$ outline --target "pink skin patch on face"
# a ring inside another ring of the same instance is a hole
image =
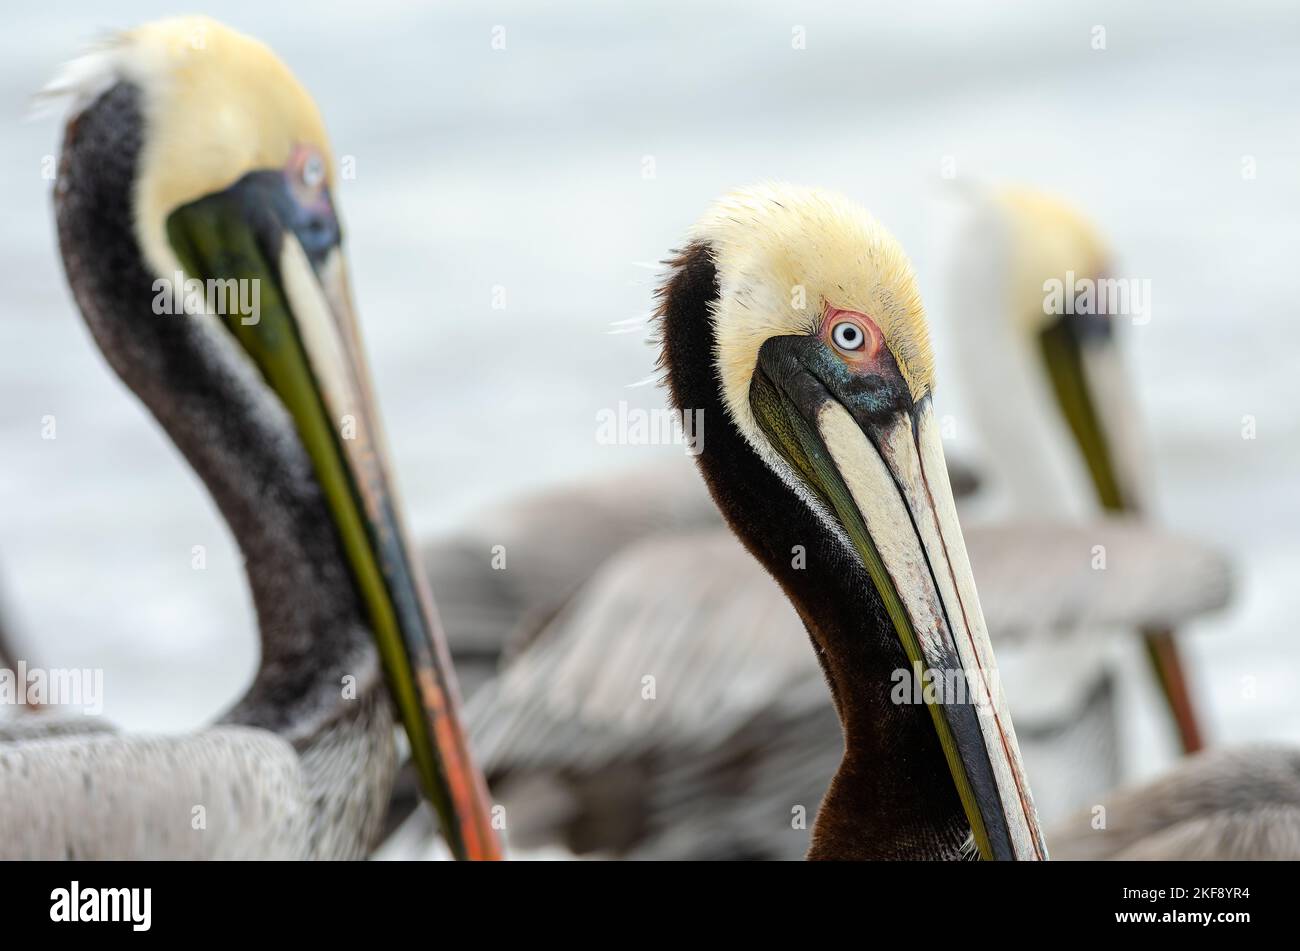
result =
[[[879,372],[884,369],[888,352],[884,345],[883,335],[874,321],[864,314],[836,307],[828,302],[817,335],[851,368],[862,373]],[[857,343],[857,347],[848,347],[846,343]],[[858,334],[852,333],[855,326]]]
[[[327,168],[324,156],[314,147],[300,144],[295,146],[285,167],[285,173],[295,198],[301,206],[310,210],[329,208],[326,200]]]

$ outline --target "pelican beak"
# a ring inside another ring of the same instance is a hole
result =
[[[250,173],[227,189],[177,209],[168,218],[168,235],[188,279],[254,282],[257,311],[223,312],[220,317],[288,410],[312,462],[369,619],[391,693],[401,717],[425,793],[437,810],[446,842],[459,859],[499,859],[499,844],[491,825],[485,783],[471,758],[459,717],[459,698],[446,645],[423,575],[412,556],[394,486],[354,314],[337,223],[325,188],[305,208],[287,172],[271,170]]]
[[[997,671],[959,524],[929,395],[914,403],[895,367],[896,386],[863,386],[822,343],[814,337],[785,336],[768,339],[761,348],[750,392],[751,405],[766,436],[843,530],[868,572],[913,670],[944,689],[923,693],[981,858],[1028,861],[1047,857],[1011,721],[998,685]]]
[[[1060,314],[1044,327],[1039,336],[1040,351],[1052,391],[1082,455],[1102,506],[1108,511],[1138,514],[1142,509],[1140,470],[1141,464],[1134,400],[1116,340],[1112,318],[1104,315]],[[1143,631],[1149,660],[1187,754],[1203,748],[1198,719],[1173,633],[1162,628]]]
[[[1134,401],[1114,338],[1114,329],[1108,317],[1092,315],[1059,315],[1041,331],[1038,342],[1053,392],[1068,425],[1081,450],[1101,504],[1109,511],[1135,511],[1139,508],[1138,441],[1132,425]]]

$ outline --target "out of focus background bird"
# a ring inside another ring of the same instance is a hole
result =
[[[1106,512],[1151,525],[1149,498],[1156,495],[1139,405],[1124,350],[1128,335],[1151,321],[1151,281],[1129,278],[1089,218],[1060,197],[1024,186],[964,185],[956,190],[961,200],[951,236],[950,281],[946,300],[955,358],[968,385],[970,420],[981,435],[986,492],[966,518],[968,527],[1015,516],[1075,520]],[[1027,767],[1036,775],[1037,797],[1049,821],[1111,789],[1124,779],[1120,680],[1152,682],[1184,753],[1202,747],[1201,714],[1169,619],[1150,618],[1141,638],[1148,662],[1135,664],[1130,652],[1116,655],[1117,629],[1102,622],[1073,624],[1074,637],[1013,644],[1000,652],[1000,666],[1017,703],[1044,724],[1069,723],[1072,731],[1056,743],[1026,744]],[[1092,572],[1115,570],[1131,597],[1144,589],[1178,587],[1174,578],[1148,579],[1108,561],[1109,548],[1099,539],[1089,546]],[[1206,593],[1204,578],[1185,578],[1186,589]],[[1216,586],[1226,595],[1226,564]]]
[[[408,551],[350,294],[334,189],[336,167],[316,104],[271,49],[206,17],[162,19],[116,35],[67,67],[45,92],[69,103],[54,203],[59,249],[78,308],[110,366],[146,407],[207,487],[241,549],[258,618],[262,662],[249,691],[214,724],[191,735],[113,734],[101,719],[102,675],[79,667],[75,679],[41,670],[52,709],[75,702],[83,717],[29,716],[0,732],[0,853],[9,858],[359,858],[369,854],[383,823],[396,770],[395,723],[403,723],[423,791],[437,807],[446,840],[457,857],[498,858],[480,774],[470,761],[460,724],[456,688],[429,596]],[[30,693],[28,674],[4,669],[6,703]],[[181,314],[157,306],[163,293],[185,303]],[[238,302],[211,292],[215,283],[238,287]]]

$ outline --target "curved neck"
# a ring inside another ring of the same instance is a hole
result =
[[[138,88],[119,82],[68,123],[55,196],[59,241],[70,285],[93,336],[118,375],[147,406],[206,485],[242,551],[261,634],[261,667],[250,690],[225,719],[273,730],[302,746],[354,705],[344,700],[345,677],[352,677],[357,696],[382,686],[382,677],[362,607],[313,469],[288,413],[216,317],[158,315],[153,310],[155,277],[143,258],[134,233],[132,194],[144,129]]]
[[[731,422],[723,405],[713,365],[715,343],[708,305],[717,298],[716,274],[708,247],[694,244],[672,262],[674,272],[662,295],[662,359],[675,406],[680,410],[703,410],[707,433],[698,462],[712,495],[734,532],[780,584],[802,618],[824,670],[844,729],[845,755],[816,819],[810,859],[958,858],[970,830],[926,706],[891,702],[894,671],[909,669],[907,658],[864,567],[761,459]]]

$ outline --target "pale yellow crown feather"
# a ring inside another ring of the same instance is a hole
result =
[[[142,92],[145,132],[134,203],[136,233],[146,260],[160,273],[168,274],[179,267],[165,235],[166,217],[179,206],[226,188],[250,171],[284,167],[295,145],[313,145],[326,159],[328,181],[333,184],[333,159],[321,117],[313,100],[281,60],[266,45],[205,17],[185,17],[156,21],[116,35],[73,63],[45,90],[47,95],[73,95],[73,111],[81,110],[119,80],[134,83]]]
[[[923,308],[911,265],[897,240],[865,210],[833,192],[784,184],[765,184],[733,192],[716,203],[692,229],[691,239],[712,247],[720,295],[713,308],[716,365],[726,405],[733,419],[753,444],[759,432],[749,401],[749,388],[761,345],[773,336],[816,333],[826,303],[865,314],[877,323],[914,397],[918,400],[932,389],[934,361]]]
[[[1004,215],[1010,231],[1010,257],[1008,273],[1011,313],[1016,320],[1029,322],[1031,329],[1037,329],[1047,317],[1044,312],[1044,283],[1052,279],[1065,281],[1067,272],[1073,271],[1077,278],[1099,278],[1108,265],[1108,251],[1098,232],[1090,221],[1074,207],[1056,196],[1025,187],[1006,187],[993,194],[993,203]]]

